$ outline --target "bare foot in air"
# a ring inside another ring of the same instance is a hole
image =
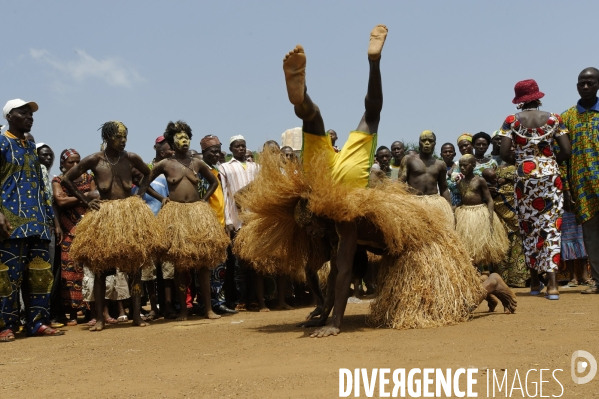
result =
[[[385,25],[377,25],[371,32],[370,37],[370,41],[368,51],[368,57],[372,60],[377,60],[380,58],[384,43],[385,42],[388,30]]]
[[[305,86],[305,78],[306,58],[303,47],[298,44],[295,48],[286,55],[283,62],[283,66],[288,94],[289,99],[292,104],[297,105],[301,104],[304,100]]]
[[[517,305],[516,298],[514,294],[500,276],[496,273],[492,273],[483,283],[483,287],[487,290],[488,294],[492,294],[500,300],[504,307],[504,313],[515,313]]]
[[[340,329],[331,325],[327,325],[318,330],[317,330],[310,335],[310,337],[314,337],[318,338],[331,336],[336,336],[340,333]]]

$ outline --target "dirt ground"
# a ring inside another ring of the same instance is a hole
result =
[[[311,309],[264,313],[242,313],[211,322],[196,316],[185,322],[159,320],[144,328],[133,327],[130,323],[111,326],[103,332],[91,333],[82,326],[66,328],[67,335],[59,337],[25,338],[18,336],[16,342],[0,344],[0,398],[17,397],[74,398],[78,397],[107,398],[137,397],[152,398],[203,397],[284,398],[326,398],[339,396],[339,368],[387,368],[441,368],[478,367],[476,390],[480,397],[487,397],[487,369],[508,369],[508,380],[511,386],[515,368],[519,371],[523,385],[525,372],[530,369],[552,369],[544,375],[544,395],[560,395],[562,388],[550,377],[553,369],[563,369],[554,374],[564,387],[563,398],[599,398],[599,375],[586,385],[575,385],[569,375],[572,352],[585,349],[599,359],[599,296],[579,295],[580,288],[562,289],[561,300],[549,302],[542,297],[530,297],[524,289],[518,290],[518,312],[512,315],[485,313],[486,305],[481,305],[470,322],[444,328],[402,331],[370,328],[364,323],[369,303],[348,304],[342,332],[338,337],[314,339],[308,337],[310,330],[294,327]],[[534,394],[533,380],[539,381],[539,375],[532,372],[529,378],[530,395]],[[520,391],[514,391],[511,397],[523,397]],[[497,393],[495,397],[505,397],[504,393]]]

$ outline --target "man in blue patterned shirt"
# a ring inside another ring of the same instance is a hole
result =
[[[1,301],[0,342],[9,342],[14,340],[14,334],[19,318],[19,291],[21,289],[26,306],[27,326],[27,335],[60,335],[64,333],[48,326],[49,320],[49,301],[53,278],[49,257],[49,245],[51,237],[51,229],[55,227],[57,242],[61,241],[62,233],[53,211],[45,188],[35,144],[25,139],[25,133],[30,132],[33,122],[33,113],[39,109],[36,103],[17,99],[8,101],[3,109],[3,114],[9,123],[9,128],[0,138],[0,240],[0,297]]]

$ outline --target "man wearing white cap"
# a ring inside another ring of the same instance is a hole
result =
[[[229,148],[232,153],[233,157],[229,162],[221,163],[219,169],[225,201],[225,226],[227,232],[231,234],[232,240],[235,236],[236,232],[240,229],[242,224],[239,219],[238,212],[234,197],[237,192],[253,181],[258,171],[258,165],[253,162],[246,162],[245,156],[246,152],[246,142],[243,136],[237,135],[230,138],[230,143]],[[250,269],[244,266],[239,258],[237,260],[234,274],[237,294],[237,310],[246,310],[246,306],[248,299],[248,286],[247,279]]]
[[[0,162],[3,166],[0,172],[1,196],[0,211],[0,237],[3,241],[0,251],[0,298],[2,299],[0,325],[0,342],[9,342],[15,339],[13,331],[17,326],[19,313],[18,296],[21,288],[26,305],[27,335],[60,335],[64,333],[48,326],[49,318],[49,301],[53,278],[50,262],[49,247],[53,226],[56,232],[57,242],[61,241],[62,233],[46,192],[35,144],[27,140],[25,136],[31,129],[33,122],[33,113],[39,109],[36,103],[15,99],[7,102],[3,109],[3,114],[9,123],[9,129],[0,136]]]

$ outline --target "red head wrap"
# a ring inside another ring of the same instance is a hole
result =
[[[217,136],[216,136],[209,135],[205,137],[200,141],[201,149],[202,151],[210,147],[221,144]]]

